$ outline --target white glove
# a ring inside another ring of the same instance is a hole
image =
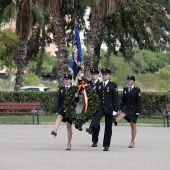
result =
[[[140,113],[136,113],[136,115],[140,115]]]
[[[114,116],[118,114],[118,112],[113,111],[112,115]]]
[[[84,75],[85,74],[81,72],[79,76],[79,80],[82,80],[82,78]]]
[[[80,77],[83,77],[84,75],[84,73],[82,71],[80,74]]]

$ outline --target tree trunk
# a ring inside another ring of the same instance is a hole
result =
[[[68,65],[67,52],[66,48],[65,31],[63,18],[59,15],[61,14],[59,13],[52,12],[52,17],[51,24],[54,31],[54,38],[57,45],[58,51],[57,50],[58,64],[58,80],[59,86],[62,86],[63,84],[64,74],[67,74],[68,72]]]
[[[90,73],[90,69],[93,68],[98,69],[98,65],[99,59],[95,51],[95,47],[96,48],[98,47],[100,43],[99,40],[99,36],[101,32],[102,26],[102,18],[97,18],[99,19],[93,19],[90,24],[90,29],[89,34],[87,38],[87,51],[86,53],[84,67],[85,67],[84,72],[86,80],[87,79],[89,79]]]
[[[93,64],[94,68],[97,69],[98,69],[100,57],[100,55],[101,43],[97,45],[94,50],[96,58],[96,59]]]
[[[25,38],[21,38],[20,36],[19,43],[19,47],[18,54],[15,59],[17,67],[16,79],[14,89],[16,91],[18,91],[22,85],[22,79],[26,65],[26,59],[27,43],[27,39]]]

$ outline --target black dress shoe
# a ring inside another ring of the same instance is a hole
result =
[[[78,130],[80,131],[84,131],[83,130],[82,126],[79,126]]]
[[[82,125],[76,124],[75,123],[75,128],[79,130],[80,131],[82,131],[83,130]]]
[[[51,135],[54,135],[54,139],[57,135],[57,133],[53,131],[52,130]]]
[[[108,145],[107,147],[106,145],[103,150],[104,151],[108,151],[109,149]]]
[[[114,125],[117,126],[118,124],[119,123],[115,120],[113,120]]]
[[[86,131],[87,132],[90,134],[92,134],[93,133],[92,128],[87,128]]]
[[[92,147],[98,147],[97,143],[93,142]]]

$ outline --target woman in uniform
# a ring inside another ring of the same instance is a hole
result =
[[[135,144],[135,139],[137,131],[136,124],[138,117],[141,112],[141,97],[140,88],[134,86],[135,80],[135,76],[131,75],[130,74],[127,78],[127,82],[128,86],[123,89],[123,95],[121,101],[120,110],[120,114],[117,118],[116,121],[117,123],[124,118],[130,123],[131,127],[131,141],[129,147],[129,148],[133,148]]]
[[[67,132],[68,140],[66,150],[71,150],[72,131],[72,122],[69,118],[65,117],[65,114],[63,106],[65,97],[67,92],[71,91],[72,89],[71,83],[72,79],[72,75],[68,74],[64,75],[64,86],[59,88],[58,100],[57,111],[57,117],[54,127],[54,131],[51,132],[51,136],[52,134],[55,138],[57,136],[57,132],[60,125],[62,121],[65,122],[66,122],[67,128]],[[75,100],[78,101],[79,99],[77,94],[75,94]]]

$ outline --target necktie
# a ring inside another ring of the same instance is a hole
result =
[[[130,93],[132,89],[132,87],[129,87],[129,91],[128,89],[129,93]]]
[[[105,88],[105,83],[103,83],[103,87]]]
[[[66,93],[68,91],[68,87],[65,87]]]

